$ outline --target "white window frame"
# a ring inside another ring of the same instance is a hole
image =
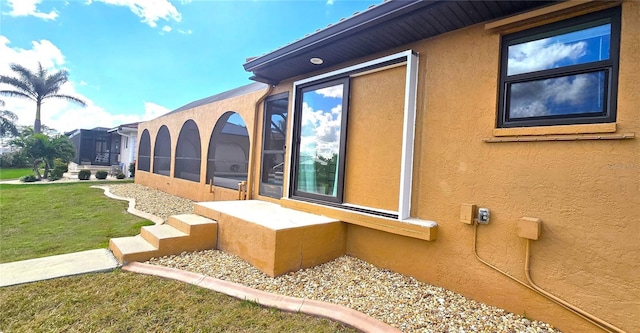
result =
[[[400,175],[398,212],[375,208],[358,206],[376,212],[398,214],[398,220],[405,220],[410,218],[412,185],[415,130],[416,106],[418,75],[418,54],[411,50],[401,52],[362,63],[330,72],[296,81],[293,84],[293,93],[290,111],[291,123],[295,124],[296,119],[295,106],[297,87],[302,85],[347,73],[353,72],[349,77],[354,77],[399,66],[406,65],[404,107],[401,162]],[[404,57],[405,61],[387,66],[379,67],[369,71],[358,71],[392,61],[396,61]],[[294,164],[292,149],[287,150],[290,167]],[[285,186],[284,191],[284,196],[290,199],[290,186]],[[288,146],[294,148],[293,135],[289,135]],[[288,181],[290,185],[292,178],[291,171],[287,172]],[[344,203],[345,207],[355,205]]]

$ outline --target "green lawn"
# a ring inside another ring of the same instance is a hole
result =
[[[33,172],[31,168],[0,168],[0,180],[18,179],[19,178],[23,176],[33,174]]]
[[[301,314],[288,313],[261,307],[253,302],[237,300],[210,290],[171,280],[119,271],[109,273],[93,274],[44,281],[23,285],[0,288],[0,303],[2,307],[0,314],[0,328],[5,332],[358,332],[338,323]]]
[[[107,198],[102,190],[89,187],[100,183],[76,183],[30,184],[18,185],[0,184],[0,262],[8,262],[99,248],[106,248],[110,238],[139,234],[141,226],[154,224],[126,212],[128,202]]]

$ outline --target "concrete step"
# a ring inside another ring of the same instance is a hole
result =
[[[217,224],[216,221],[210,219],[196,214],[181,214],[179,215],[173,215],[168,218],[167,224],[168,224],[185,233],[190,235],[198,233],[215,233]]]
[[[167,224],[142,227],[139,235],[132,237],[115,238],[110,240],[110,248],[119,262],[123,263],[135,261],[145,261],[153,257],[158,257],[180,253],[185,251],[189,252],[216,248],[217,241],[217,222],[196,215],[186,214],[170,217],[171,224]],[[190,232],[190,234],[183,231],[182,230]]]
[[[180,243],[182,238],[186,238],[188,235],[172,226],[163,224],[164,225],[160,225],[146,226],[142,227],[140,235],[148,242],[153,246],[158,248],[173,247],[176,243]]]
[[[145,261],[155,256],[158,250],[158,248],[152,245],[139,235],[138,236],[114,238],[110,239],[109,248],[120,263],[124,263],[136,261]]]
[[[270,276],[277,276],[288,272],[311,267],[330,261],[346,253],[346,225],[339,220],[285,208],[273,203],[254,200],[235,201],[198,202],[193,205],[195,213],[217,221],[218,227],[218,249],[238,256]]]

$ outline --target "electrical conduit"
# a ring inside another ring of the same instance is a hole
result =
[[[623,330],[599,318],[592,315],[576,306],[569,303],[542,289],[533,282],[530,275],[530,239],[526,239],[527,241],[526,245],[525,264],[524,268],[526,277],[529,284],[521,281],[504,271],[480,258],[477,252],[477,235],[478,223],[474,221],[474,232],[473,251],[477,259],[484,264],[529,289],[543,296],[584,319],[596,326],[607,332],[614,333],[628,333]]]

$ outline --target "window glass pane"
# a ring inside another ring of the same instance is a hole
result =
[[[284,167],[284,161],[287,120],[288,102],[288,97],[267,101],[265,104],[265,120],[263,138],[263,147],[262,166],[260,188],[260,194],[276,198],[282,197],[282,191]]]
[[[610,53],[611,24],[606,24],[567,33],[556,32],[557,35],[508,46],[508,62],[507,75],[513,75],[592,62],[609,59]]]
[[[519,83],[510,84],[508,117],[512,119],[537,117],[600,113],[604,113],[604,108],[606,88],[606,73],[602,71]]]
[[[337,168],[339,161],[344,84],[339,84],[332,86],[304,92],[302,98],[302,105],[297,182],[297,190],[309,193],[333,196],[337,196],[338,186],[338,172]]]

